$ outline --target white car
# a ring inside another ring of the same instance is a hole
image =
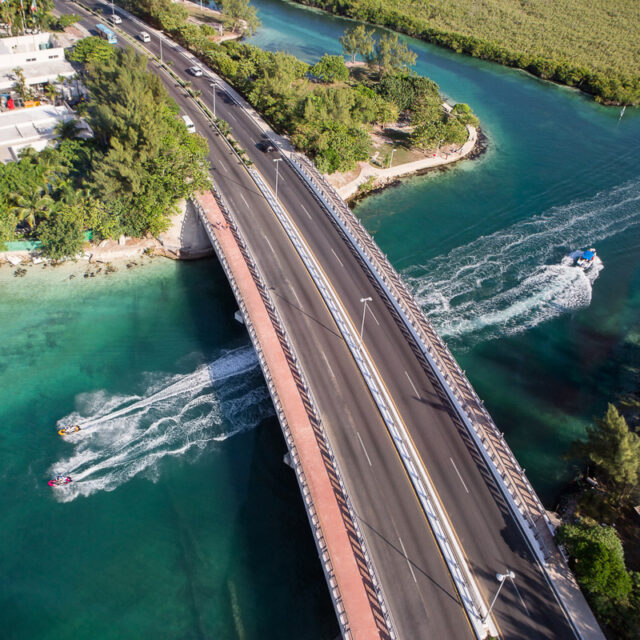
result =
[[[113,14],[107,17],[108,21],[109,21],[114,24],[121,24],[122,22],[122,18],[117,14]]]
[[[149,33],[145,31],[141,31],[138,35],[140,40],[145,43],[150,42],[151,40]]]
[[[196,66],[194,66],[187,69],[187,71],[192,75],[196,77],[199,77],[203,75],[203,71],[200,67]]]
[[[190,117],[186,115],[182,115],[182,119],[184,122],[188,132],[191,133],[196,133],[195,125],[194,124]]]

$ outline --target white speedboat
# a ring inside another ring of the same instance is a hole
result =
[[[584,271],[588,271],[593,265],[597,256],[595,247],[584,251],[578,251],[574,252],[569,256],[574,260],[574,265],[580,268]]]

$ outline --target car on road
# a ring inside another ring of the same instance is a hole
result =
[[[198,66],[192,66],[194,67],[189,67],[187,70],[190,74],[196,77],[199,77],[203,75],[203,70]]]
[[[122,22],[122,18],[117,14],[113,14],[107,17],[107,19],[113,24],[121,24]]]
[[[139,32],[138,36],[141,41],[145,43],[150,42],[151,40],[149,33],[145,31],[140,31],[142,32]]]
[[[277,151],[277,149],[273,143],[268,140],[263,140],[257,144],[258,149],[266,153],[272,153]]]
[[[184,122],[188,132],[191,133],[196,133],[195,125],[194,124],[190,117],[186,115],[182,115],[182,119]]]

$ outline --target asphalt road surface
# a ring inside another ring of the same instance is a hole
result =
[[[214,178],[231,207],[269,287],[305,371],[345,479],[401,638],[469,638],[473,635],[447,569],[429,529],[428,524],[368,390],[325,305],[284,231],[248,174],[186,94],[152,62],[149,70],[159,73],[170,93],[208,142]],[[444,392],[413,349],[366,272],[300,178],[284,161],[279,164],[278,196],[331,281],[357,328],[361,324],[363,296],[372,298],[365,321],[364,340],[418,450],[467,557],[486,603],[490,602],[498,585],[495,574],[508,568],[516,574],[515,581],[506,583],[494,608],[494,618],[502,637],[512,639],[575,638],[574,634],[543,573],[475,446],[457,421]],[[262,152],[256,146],[265,136],[245,112],[218,87],[216,95],[216,115],[228,121],[234,134],[271,187],[275,189],[275,154]],[[202,99],[210,105],[211,91],[208,74],[196,79],[185,71],[195,63],[165,41],[162,59],[173,62],[172,70],[202,91]],[[159,56],[159,41],[152,31],[121,13],[124,22],[118,27],[134,36],[145,27],[153,36],[144,46]],[[85,3],[108,16],[111,6],[89,1]],[[73,3],[57,2],[62,11],[80,13]],[[82,24],[91,31],[99,20],[83,16]]]

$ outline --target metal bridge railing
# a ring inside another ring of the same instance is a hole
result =
[[[549,541],[551,524],[543,505],[498,428],[445,343],[425,317],[405,283],[361,223],[338,193],[318,171],[311,161],[299,153],[283,154],[305,182],[312,193],[330,215],[348,241],[363,258],[406,324],[428,361],[432,362],[464,424],[480,447],[503,491],[507,491],[509,497],[526,526],[524,531],[538,543],[534,547],[543,563],[556,551]]]

